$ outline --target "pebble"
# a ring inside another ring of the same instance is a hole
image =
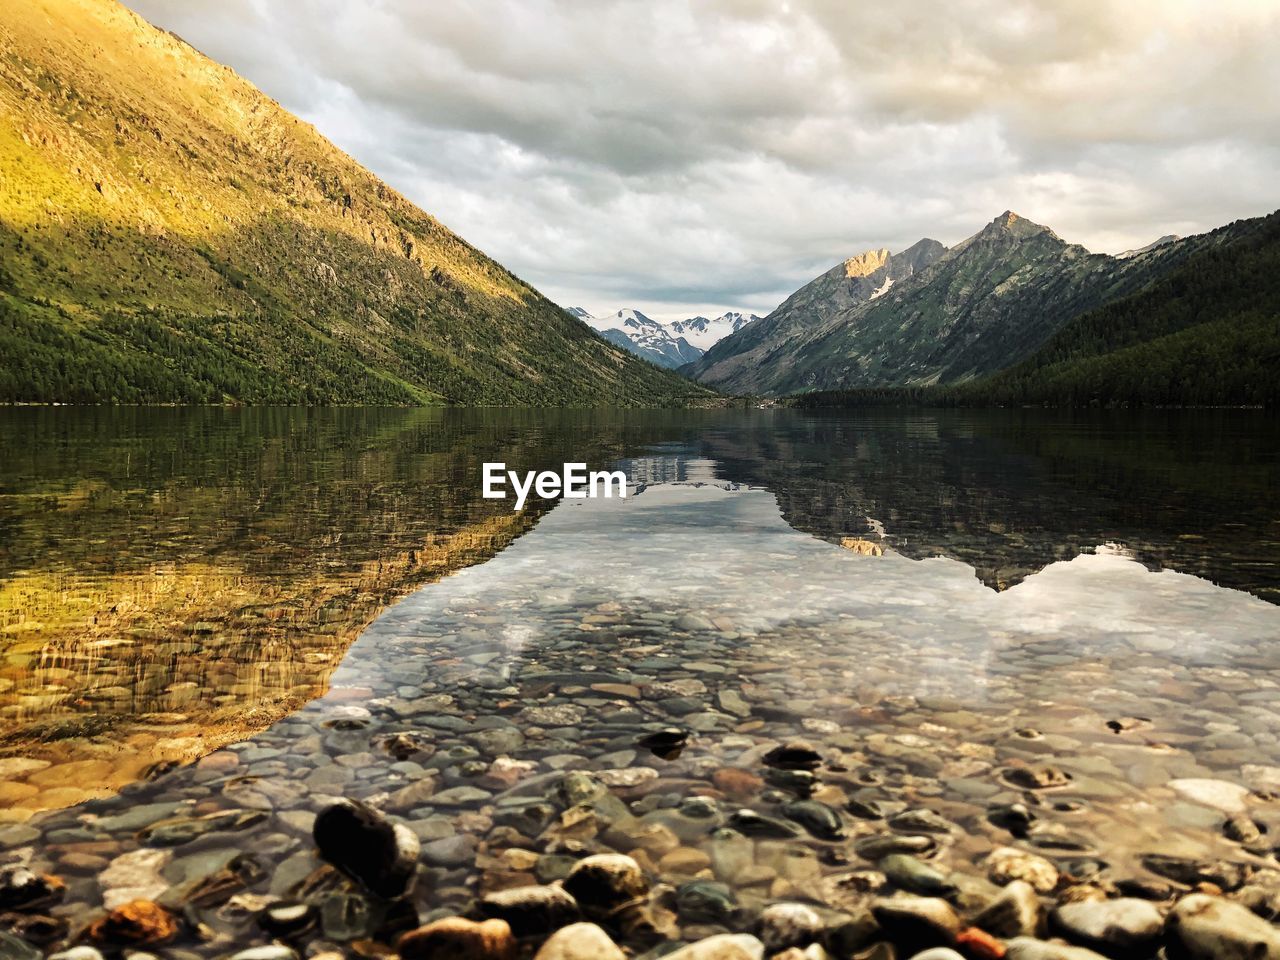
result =
[[[725,923],[731,920],[737,908],[736,898],[731,887],[723,883],[712,881],[697,880],[683,884],[676,891],[676,909],[682,921],[693,923]]]
[[[579,922],[563,927],[551,935],[538,950],[534,960],[625,960],[626,956],[602,928],[593,923]]]
[[[640,867],[633,858],[619,854],[600,854],[587,857],[575,864],[563,882],[563,890],[573,898],[587,919],[606,920],[614,916],[621,907],[647,895],[649,891],[649,885]]]
[[[1247,812],[1246,799],[1251,792],[1248,787],[1228,781],[1203,778],[1169,780],[1168,787],[1181,796],[1196,803],[1213,808],[1228,814],[1243,814]]]
[[[1280,960],[1280,929],[1257,916],[1243,906],[1221,898],[1200,894],[1191,894],[1178,902],[1169,914],[1166,924],[1168,942],[1182,951],[1189,960]]]
[[[1067,939],[1105,953],[1120,956],[1139,955],[1152,949],[1163,930],[1164,918],[1153,904],[1145,900],[1129,898],[1110,899],[1112,900],[1079,901],[1060,904],[1051,912],[1051,922],[1055,929]]]
[[[666,955],[664,960],[763,960],[765,949],[763,943],[754,936],[742,934],[718,934],[680,948]]]
[[[372,892],[386,899],[403,896],[413,879],[420,850],[419,839],[404,824],[393,824],[376,810],[361,802],[348,800],[327,807],[318,814],[313,829],[313,835],[321,856],[351,876]]]
[[[768,905],[760,914],[759,937],[769,955],[791,947],[804,947],[816,941],[822,936],[824,925],[820,916],[810,907],[804,904],[784,902]]]
[[[878,868],[892,884],[908,892],[930,897],[949,896],[955,893],[956,885],[942,873],[914,857],[906,854],[890,854],[879,861]]]
[[[1030,852],[1010,847],[1002,847],[993,851],[985,860],[988,878],[994,883],[1002,886],[1016,880],[1027,882],[1037,893],[1048,894],[1057,888],[1061,874],[1051,861]]]
[[[155,946],[167,943],[177,935],[179,928],[177,920],[165,909],[152,901],[139,899],[127,902],[111,910],[88,928],[88,936],[98,944],[128,946]]]
[[[1024,880],[1013,880],[1003,888],[997,898],[979,912],[974,918],[974,925],[1001,938],[1032,937],[1040,933],[1044,923],[1044,913],[1037,891]]]
[[[447,917],[422,926],[403,935],[398,941],[397,950],[400,960],[515,960],[517,945],[512,929],[503,919],[492,919],[476,922],[460,917]]]
[[[1006,960],[1108,960],[1104,956],[1088,948],[1049,942],[1027,937],[1020,937],[1007,941],[1006,946]]]
[[[581,919],[581,914],[578,905],[572,896],[561,887],[549,885],[528,885],[490,893],[481,899],[479,907],[486,917],[504,920],[517,937],[525,937],[548,933]]]
[[[906,948],[921,950],[936,946],[951,946],[962,928],[961,920],[951,905],[944,899],[901,894],[890,898],[879,898],[872,901],[871,909],[876,921],[891,941]]]

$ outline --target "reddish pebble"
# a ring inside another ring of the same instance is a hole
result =
[[[116,908],[90,926],[89,937],[96,942],[103,944],[156,945],[166,943],[178,933],[178,922],[169,912],[150,900],[133,900]]]
[[[716,787],[730,797],[737,799],[745,799],[755,795],[763,788],[763,780],[758,776],[748,771],[736,768],[721,768],[713,774],[712,780]]]
[[[979,928],[969,927],[961,930],[956,939],[956,945],[960,951],[973,960],[999,960],[1005,956],[1006,948],[999,940]]]
[[[476,922],[460,917],[451,917],[436,921],[405,934],[398,943],[398,952],[402,960],[515,960],[516,942],[507,921],[495,919]]]

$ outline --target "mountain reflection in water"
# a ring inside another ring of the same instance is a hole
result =
[[[1045,856],[1053,875],[1160,884],[1160,864],[1176,857],[1243,880],[1273,870],[1272,840],[1237,842],[1222,830],[1225,816],[1238,813],[1274,832],[1280,772],[1280,704],[1275,695],[1280,607],[1183,573],[1154,571],[1113,552],[1053,563],[1005,592],[992,591],[955,559],[857,555],[793,529],[770,492],[715,478],[705,458],[638,470],[656,481],[626,500],[565,500],[498,556],[417,591],[382,613],[351,646],[327,694],[253,737],[119,796],[0,830],[0,844],[27,844],[33,872],[61,875],[87,840],[112,866],[74,881],[73,922],[139,895],[137,862],[147,857],[143,895],[181,906],[186,919],[218,937],[182,936],[193,955],[215,957],[268,939],[249,910],[200,899],[185,878],[248,857],[243,897],[315,897],[325,938],[388,949],[395,936],[361,892],[321,862],[311,834],[316,814],[341,797],[360,799],[394,817],[421,840],[418,882],[400,902],[410,920],[467,913],[476,897],[533,884],[582,853],[626,852],[666,889],[712,875],[736,909],[716,918],[730,930],[744,930],[771,899],[798,899],[846,910],[870,898],[878,844],[910,841],[948,883],[987,884],[985,858],[1017,839]],[[815,758],[804,772],[774,760],[779,751]],[[680,934],[698,940],[706,928],[680,914]],[[1027,817],[1018,827],[1000,815],[1016,805]]]
[[[791,527],[824,539],[875,538],[880,524],[894,564],[941,554],[970,563],[987,585],[1014,590],[965,594],[965,603],[992,603],[989,616],[1031,618],[1051,632],[1079,628],[1056,618],[1098,602],[1098,583],[1146,571],[1116,557],[1092,557],[1034,572],[1114,541],[1153,569],[1168,567],[1277,600],[1280,524],[1269,493],[1279,478],[1275,421],[1251,414],[1061,415],[1038,413],[891,413],[839,416],[762,411],[116,410],[0,410],[0,682],[0,760],[9,781],[0,786],[0,814],[20,821],[36,810],[74,804],[243,739],[323,693],[352,640],[390,603],[426,582],[493,556],[535,524],[549,505],[535,500],[522,515],[480,496],[480,463],[504,460],[512,470],[547,469],[582,459],[598,467],[625,456],[640,483],[723,480],[768,488]],[[677,551],[663,588],[700,597],[697,571],[683,571]],[[1043,598],[1067,598],[1085,580],[1090,590],[1055,614]],[[927,601],[944,610],[960,596],[944,592]],[[830,613],[821,597],[810,597],[815,617]],[[906,566],[924,584],[933,568]],[[1224,594],[1203,582],[1205,604]],[[758,596],[776,597],[766,581]]]

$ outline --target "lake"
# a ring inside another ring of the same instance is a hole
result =
[[[1235,890],[1275,866],[1280,784],[1280,422],[1253,412],[866,411],[823,415],[786,410],[596,411],[29,408],[0,410],[0,849],[67,885],[41,936],[54,943],[100,908],[144,897],[183,911],[201,933],[181,945],[204,956],[270,940],[253,918],[274,900],[307,904],[311,935],[374,955],[400,931],[503,891],[560,878],[584,852],[628,852],[671,892],[617,922],[626,941],[744,929],[764,902],[791,896],[850,911],[884,882],[885,853],[918,854],[959,897],[979,897],[995,853],[1016,846],[1012,869],[1143,891],[1204,883]],[[315,856],[314,816],[341,797],[363,800],[406,826],[422,849],[416,888],[391,906],[364,895]],[[518,471],[622,465],[634,484],[626,500],[532,501],[523,513],[481,495],[481,464],[494,460]]]

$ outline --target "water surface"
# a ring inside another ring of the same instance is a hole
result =
[[[666,900],[654,908],[668,935],[693,939],[715,928],[740,929],[767,899],[794,897],[847,908],[882,883],[872,842],[907,836],[954,882],[982,883],[985,856],[1009,843],[1047,857],[1066,875],[1108,883],[1177,884],[1150,855],[1201,864],[1229,886],[1274,867],[1280,784],[1280,611],[1276,599],[1275,424],[1260,417],[1082,416],[959,413],[813,417],[778,411],[564,415],[432,412],[136,412],[122,424],[73,411],[42,411],[5,434],[48,445],[5,479],[6,747],[11,825],[0,838],[37,868],[69,878],[70,916],[144,895],[184,909],[208,927],[201,953],[264,940],[250,919],[271,897],[313,901],[327,940],[389,942],[396,922],[322,867],[309,838],[313,814],[340,797],[360,798],[406,823],[422,840],[422,877],[409,902],[415,919],[466,910],[477,895],[554,878],[585,851],[626,851],[673,891],[697,877],[723,884],[724,913],[691,919]],[[478,497],[481,461],[549,468],[563,458],[624,463],[636,486],[626,501],[565,501],[522,514]],[[801,740],[820,757],[812,777],[770,766],[770,751]],[[1223,828],[1243,816],[1266,831],[1242,844]],[[837,818],[826,831],[794,804],[817,801]],[[671,729],[680,749],[647,750],[643,738]],[[998,813],[1023,803],[1032,818],[1015,831]],[[33,817],[92,791],[105,798]],[[148,586],[169,577],[183,581],[177,592]]]
[[[0,416],[0,618],[0,752],[56,764],[85,761],[91,777],[7,785],[0,799],[9,818],[70,804],[182,763],[263,727],[320,694],[353,638],[391,601],[426,582],[492,556],[532,526],[550,504],[535,501],[523,515],[479,496],[480,463],[501,459],[515,469],[544,469],[572,459],[602,465],[629,454],[637,481],[680,479],[694,461],[702,474],[767,490],[794,529],[829,542],[868,538],[908,558],[950,557],[971,565],[988,588],[1007,589],[1045,566],[1105,547],[1156,569],[1175,569],[1270,600],[1279,600],[1280,514],[1272,494],[1278,480],[1276,423],[1262,415],[1231,413],[1062,414],[1038,412],[931,412],[812,415],[787,411],[593,412],[344,410],[90,409],[9,409]],[[674,567],[653,574],[670,589],[690,587],[703,572]]]

